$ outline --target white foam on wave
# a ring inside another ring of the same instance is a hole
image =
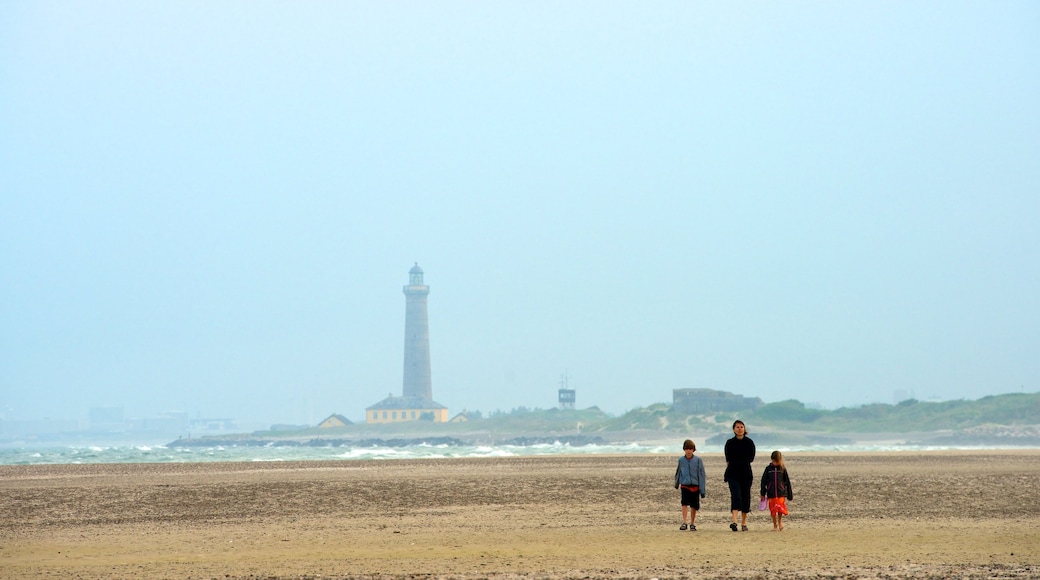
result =
[[[336,457],[340,457],[346,459],[370,459],[393,458],[400,458],[408,453],[393,448],[379,447],[365,447],[363,448],[351,448],[347,451],[336,455]]]
[[[45,448],[0,448],[0,465],[23,464],[41,464],[126,463],[266,461],[357,460],[447,458],[493,458],[527,456],[630,454],[670,454],[678,452],[670,446],[658,444],[623,443],[575,446],[558,442],[526,446],[482,444],[476,445],[425,444],[401,447],[286,447],[218,446],[206,448],[186,447],[167,448],[159,445],[145,444],[106,447],[102,445],[60,446]],[[785,452],[910,452],[956,450],[996,450],[1008,448],[999,446],[962,446],[908,445],[902,442],[890,440],[839,445],[794,446],[782,448]],[[703,452],[719,452],[723,451],[706,445]]]
[[[493,449],[482,456],[489,457],[512,457],[517,456],[517,454],[505,449]]]

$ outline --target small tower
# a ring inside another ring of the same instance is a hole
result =
[[[402,288],[406,299],[403,386],[403,397],[417,397],[432,401],[432,390],[427,303],[429,287],[423,283],[423,271],[416,263],[409,271],[409,284]]]
[[[560,408],[573,410],[575,408],[576,394],[576,390],[568,388],[568,376],[565,372],[562,376],[560,383],[560,387],[558,391],[558,400]]]

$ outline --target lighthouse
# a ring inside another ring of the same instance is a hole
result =
[[[406,299],[404,349],[403,396],[421,398],[432,400],[432,389],[427,302],[429,287],[423,283],[423,271],[417,263],[409,271],[409,283],[402,288]]]
[[[409,272],[408,284],[403,287],[406,302],[405,319],[404,362],[402,396],[398,397],[391,393],[382,401],[366,408],[366,423],[391,423],[415,421],[426,421],[441,423],[448,421],[447,408],[433,400],[432,395],[430,344],[427,305],[429,290],[423,279],[423,271],[416,262]]]

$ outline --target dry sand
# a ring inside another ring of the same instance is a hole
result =
[[[710,486],[697,519],[698,532],[680,531],[679,498],[672,485],[676,456],[602,456],[342,462],[0,466],[0,577],[123,578],[329,578],[362,577],[515,578],[1040,578],[1040,450],[1014,451],[853,454],[792,453],[788,459],[795,496],[784,532],[773,532],[767,513],[753,512],[748,533],[729,531],[728,493],[722,480],[723,460],[719,455],[704,455]]]

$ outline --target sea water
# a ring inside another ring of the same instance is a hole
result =
[[[161,444],[149,444],[21,446],[11,445],[0,447],[0,465],[57,464],[172,463],[219,462],[394,460],[400,459],[465,458],[574,455],[641,454],[679,455],[681,444],[624,443],[576,445],[556,442],[527,445],[446,445],[415,444],[398,447],[378,446],[259,446],[217,445],[206,447],[180,447]],[[1002,447],[909,445],[894,443],[781,447],[785,452],[814,451],[854,452],[950,450],[955,449],[994,449]],[[721,453],[723,448],[704,445],[698,453]]]
[[[162,445],[70,445],[62,446],[0,447],[0,465],[116,463],[168,463],[270,461],[314,461],[449,458],[466,458],[589,454],[638,454],[673,453],[672,449],[657,445],[617,444],[572,446],[565,443],[539,444],[525,446],[509,445],[433,445],[422,443],[398,447],[380,446],[252,446],[225,445],[182,447]]]

